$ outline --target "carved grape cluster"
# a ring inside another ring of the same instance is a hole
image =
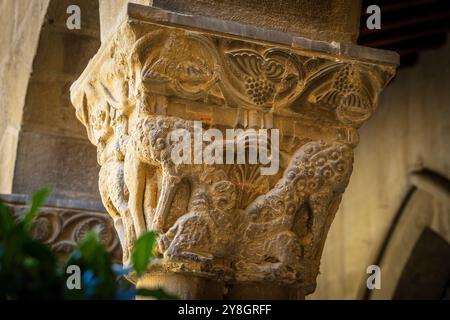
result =
[[[334,84],[334,88],[340,92],[345,95],[352,94],[357,94],[358,88],[358,82],[356,77],[356,73],[354,69],[354,68],[349,65],[346,65],[337,75],[337,77]]]
[[[264,105],[268,101],[273,98],[275,91],[275,85],[271,82],[264,78],[260,77],[256,78],[252,77],[247,77],[245,85],[247,95],[249,96],[256,105]]]

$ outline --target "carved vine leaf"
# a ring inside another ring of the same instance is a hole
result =
[[[335,109],[338,116],[343,122],[358,123],[363,122],[369,118],[373,111],[373,98],[371,93],[363,86],[361,73],[354,65],[346,64],[334,75],[331,86],[328,90],[318,94],[315,99],[318,103],[323,105],[330,109]]]
[[[309,66],[313,71],[308,80],[308,100],[313,103],[325,109],[334,111],[338,120],[347,125],[358,127],[364,122],[370,118],[376,108],[378,96],[384,86],[394,74],[388,71],[373,67],[371,68],[364,64],[344,63],[327,63],[319,66],[317,62],[311,62]]]
[[[150,91],[157,94],[195,100],[213,97],[212,102],[240,108],[269,110],[276,111],[289,108],[298,113],[304,104],[305,100],[335,113],[338,120],[346,125],[357,127],[370,117],[374,110],[379,92],[393,74],[388,67],[378,67],[368,63],[357,63],[327,59],[322,57],[306,57],[293,50],[278,47],[266,48],[256,48],[238,42],[237,49],[231,49],[227,43],[218,41],[208,36],[195,33],[161,29],[150,33],[138,40],[132,51],[132,65],[141,80],[136,82],[145,84],[138,90]]]

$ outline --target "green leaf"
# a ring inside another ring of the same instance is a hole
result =
[[[163,289],[138,289],[136,293],[136,295],[146,297],[151,297],[155,298],[159,300],[176,300],[180,299],[177,296],[166,293]]]
[[[99,239],[99,231],[94,229],[85,234],[85,235],[81,240],[79,244],[72,253],[68,261],[68,265],[72,264],[76,264],[84,267],[87,269],[92,269],[96,275],[101,277],[106,276],[114,275],[111,265],[112,265],[110,256]]]
[[[143,234],[136,240],[132,254],[132,261],[133,267],[137,275],[140,276],[146,270],[151,259],[153,255],[153,249],[156,237],[156,232],[150,231]]]
[[[65,290],[65,299],[113,299],[116,295],[118,288],[117,278],[112,267],[111,257],[99,239],[99,230],[94,229],[87,232],[69,258],[67,265],[78,265],[82,271],[82,290],[78,292],[72,292],[75,290]]]
[[[99,236],[97,231],[95,230],[89,230],[83,237],[78,245],[77,249],[80,251],[81,255],[85,260],[90,261],[94,260],[97,256],[98,251],[100,250],[101,244],[99,240]]]
[[[41,207],[44,203],[51,190],[50,188],[44,188],[39,190],[32,195],[32,200],[30,206],[30,207],[24,216],[23,221],[24,225],[27,230],[30,230],[33,222]]]
[[[9,208],[4,205],[4,204],[0,202],[0,239],[4,239],[2,238],[12,229],[14,225],[14,221],[13,216]]]

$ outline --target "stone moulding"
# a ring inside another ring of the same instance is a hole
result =
[[[41,208],[32,230],[32,236],[36,239],[46,244],[53,250],[60,261],[65,263],[69,255],[86,233],[95,228],[99,230],[100,240],[111,254],[112,258],[115,263],[119,263],[121,259],[122,254],[119,240],[113,226],[113,222],[105,211],[101,203],[80,201],[60,198],[49,198]],[[22,194],[12,194],[6,195],[0,194],[0,199],[6,206],[10,208],[16,218],[21,217],[27,208],[30,201],[30,197]]]
[[[228,283],[272,282],[278,285],[296,288],[306,294],[313,292],[325,238],[351,174],[354,148],[358,142],[357,130],[375,111],[379,94],[395,73],[398,56],[394,53],[347,44],[328,43],[293,37],[288,34],[205,17],[179,14],[155,8],[129,4],[116,29],[71,88],[71,97],[77,116],[86,127],[89,139],[98,148],[98,161],[101,166],[99,185],[104,205],[113,219],[124,249],[123,262],[128,265],[134,239],[145,230],[153,229],[159,232],[158,246],[155,253],[161,258],[151,266],[149,272],[190,274]],[[279,173],[272,176],[259,176],[258,165],[175,165],[168,158],[169,150],[168,132],[176,128],[191,130],[194,120],[203,122],[205,128],[248,128],[279,129],[281,161]]]

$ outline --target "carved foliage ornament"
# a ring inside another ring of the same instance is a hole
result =
[[[94,212],[58,207],[42,207],[33,226],[32,233],[32,237],[48,245],[57,255],[60,260],[64,261],[82,239],[89,230],[95,229],[99,230],[100,240],[111,254],[115,262],[120,261],[121,251],[120,244],[112,222],[108,215],[103,212]],[[27,204],[10,203],[6,200],[6,205],[13,211],[14,215],[18,218],[23,215],[27,208]]]
[[[306,104],[334,112],[338,121],[346,125],[358,127],[371,116],[376,106],[378,94],[393,75],[395,70],[386,66],[379,66],[369,63],[330,59],[300,54],[289,48],[253,44],[186,31],[159,29],[140,38],[132,49],[131,62],[137,86],[143,85],[147,92],[193,100],[203,100],[232,107],[281,113],[291,111],[292,116],[301,113]]]

